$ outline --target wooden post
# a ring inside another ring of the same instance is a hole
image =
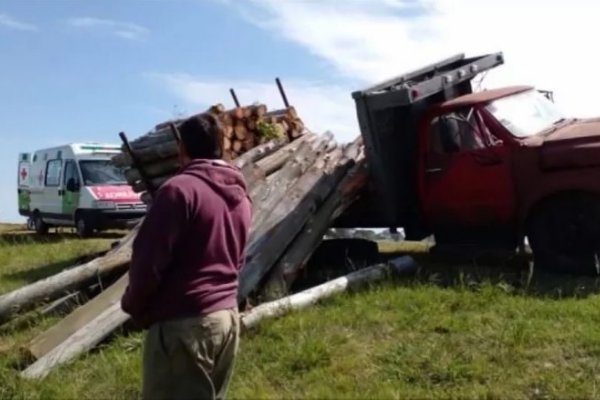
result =
[[[363,269],[333,280],[312,288],[272,302],[262,304],[254,308],[246,314],[241,316],[241,321],[243,328],[248,329],[255,327],[260,322],[266,319],[278,317],[288,313],[294,310],[299,310],[311,306],[319,301],[349,290],[356,290],[365,285],[390,278],[390,277],[414,274],[417,270],[418,266],[412,257],[408,256],[403,256],[387,263],[374,266]]]
[[[286,94],[279,78],[277,76],[276,81],[276,83],[281,96],[284,104],[286,108],[289,108],[290,106]]]
[[[230,88],[230,93],[233,99],[234,103],[237,108],[240,108],[241,106],[236,94],[233,88]]]

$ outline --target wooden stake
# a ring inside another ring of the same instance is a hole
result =
[[[292,311],[306,308],[316,303],[321,300],[332,297],[340,293],[351,290],[356,290],[367,285],[390,278],[389,277],[411,275],[416,273],[418,267],[415,261],[409,256],[404,256],[386,263],[366,268],[322,284],[307,290],[300,292],[279,300],[259,305],[241,317],[242,326],[246,329],[252,328],[258,325],[263,320],[282,316]]]

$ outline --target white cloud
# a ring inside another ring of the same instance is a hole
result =
[[[333,131],[340,142],[350,141],[358,135],[355,119],[353,115],[353,101],[347,88],[323,83],[294,80],[282,82],[289,101],[294,106],[309,129],[316,132]],[[280,96],[275,82],[227,81],[216,79],[207,79],[184,74],[150,74],[149,77],[156,80],[167,87],[173,94],[182,100],[188,115],[203,111],[213,104],[221,102],[228,107],[233,107],[234,105],[229,93],[229,88],[234,88],[239,101],[244,104],[250,104],[258,101],[267,105],[270,110],[283,108],[283,102]]]
[[[320,131],[330,129],[345,141],[358,134],[355,107],[350,95],[353,91],[458,53],[464,53],[468,56],[504,51],[506,63],[486,76],[482,88],[513,84],[529,84],[555,92],[556,102],[571,116],[600,115],[596,100],[600,80],[595,79],[596,71],[600,71],[600,58],[589,44],[600,34],[596,18],[600,13],[600,5],[586,0],[572,0],[568,2],[533,0],[506,0],[502,2],[470,0],[350,0],[342,2],[333,0],[309,1],[251,0],[247,3],[218,0],[226,7],[232,7],[245,19],[278,37],[301,46],[326,62],[339,77],[332,82],[355,82],[351,85],[295,81],[286,83],[291,99],[313,130]],[[160,78],[178,97],[190,104],[204,104],[228,97],[229,83],[197,78],[188,75],[166,74]],[[278,101],[276,89],[271,83],[255,82],[233,83],[244,100]]]
[[[9,29],[21,31],[38,31],[38,27],[32,24],[28,23],[18,20],[11,16],[0,12],[0,26]]]
[[[131,40],[139,40],[149,33],[148,29],[140,25],[134,23],[90,17],[80,17],[76,18],[72,18],[67,21],[68,25],[77,28],[95,30],[102,32],[111,34],[124,39]]]
[[[507,0],[500,2],[473,0],[388,0],[310,1],[252,0],[253,6],[242,8],[240,14],[255,24],[302,46],[315,55],[327,61],[340,75],[359,79],[366,83],[372,83],[464,51],[468,55],[499,51],[504,51],[507,63],[488,76],[485,85],[528,83],[555,91],[557,100],[568,112],[578,115],[600,114],[596,104],[596,71],[600,71],[600,60],[591,44],[600,32],[597,17],[600,13],[600,4],[584,0],[559,1],[529,0]]]

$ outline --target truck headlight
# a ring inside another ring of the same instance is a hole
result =
[[[95,208],[100,209],[115,209],[116,207],[114,202],[110,201],[96,200],[94,203]]]

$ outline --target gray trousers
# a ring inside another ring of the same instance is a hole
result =
[[[215,312],[202,317],[173,320],[154,324],[147,333],[144,345],[142,399],[224,399],[230,382],[239,345],[239,317],[237,309],[232,309]]]

